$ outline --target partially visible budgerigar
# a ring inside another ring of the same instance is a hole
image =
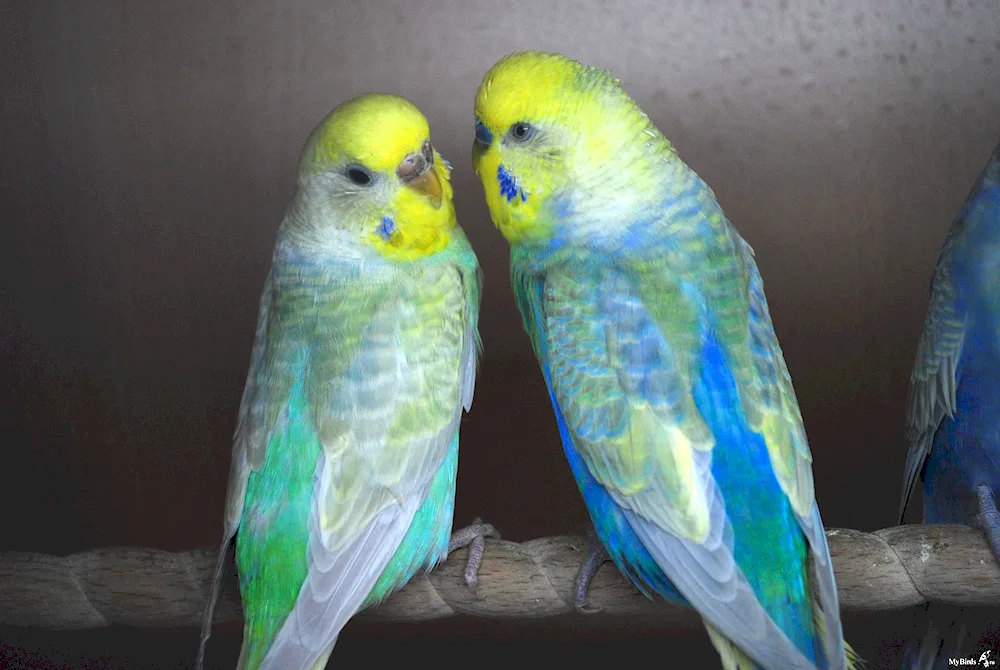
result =
[[[953,623],[945,634],[941,634],[931,623],[925,635],[911,646],[904,650],[904,657],[900,670],[946,670],[951,667],[955,667],[953,661],[960,658],[967,659],[962,653],[962,648],[966,635],[965,626],[957,626]],[[968,668],[968,660],[964,663]],[[979,663],[974,661],[975,665]]]
[[[725,217],[712,191],[678,156],[673,147],[609,73],[552,53],[524,52],[503,58],[486,75],[477,94],[473,160],[494,222],[510,243],[513,291],[548,387],[566,454],[602,544],[615,564],[645,593],[690,604],[699,611],[726,668],[811,669],[848,667],[830,553],[814,494],[810,451],[792,384],[771,321],[753,252]],[[578,604],[583,605],[594,560],[581,573]]]
[[[358,611],[381,600],[407,582],[420,569],[431,567],[448,555],[453,516],[461,414],[471,406],[477,361],[480,282],[476,257],[456,222],[448,167],[431,146],[427,121],[417,108],[397,95],[371,94],[341,104],[313,131],[301,155],[296,192],[277,235],[272,266],[263,291],[252,357],[236,428],[222,542],[197,663],[200,669],[221,579],[234,533],[245,622],[239,669],[305,670],[324,667],[343,626]],[[479,525],[456,536],[452,549],[491,530]],[[467,571],[474,583],[476,564]]]
[[[938,260],[932,282],[929,308],[912,373],[907,412],[907,437],[910,444],[905,469],[900,515],[901,522],[918,479],[923,481],[923,522],[970,524],[983,530],[995,555],[1000,561],[1000,519],[995,498],[1000,488],[1000,149],[998,145],[951,225]]]

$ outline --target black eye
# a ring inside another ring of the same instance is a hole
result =
[[[367,170],[359,166],[351,166],[346,170],[346,175],[351,182],[359,186],[368,186],[373,180],[371,173]]]
[[[527,123],[521,122],[517,122],[510,127],[509,136],[516,141],[520,142],[524,142],[532,138],[536,132],[534,127]]]

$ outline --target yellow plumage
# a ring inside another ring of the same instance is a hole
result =
[[[306,151],[312,151],[312,166],[319,167],[335,162],[343,156],[348,156],[376,172],[392,172],[407,155],[420,151],[423,141],[430,137],[429,123],[418,108],[404,98],[389,94],[372,93],[355,98],[336,107],[319,126]]]
[[[486,74],[475,101],[476,118],[500,141],[513,125],[530,118],[537,122],[558,121],[545,129],[551,140],[545,146],[553,150],[506,156],[506,166],[518,176],[528,192],[527,200],[506,200],[498,188],[486,188],[486,198],[495,223],[512,244],[546,237],[546,202],[570,182],[589,195],[585,210],[598,213],[602,208],[624,210],[642,204],[631,200],[638,193],[656,193],[662,180],[656,165],[666,152],[672,152],[672,146],[606,70],[581,64],[559,54],[528,51],[512,54],[498,61]],[[487,184],[500,166],[499,151],[488,151],[472,156],[476,172]],[[633,159],[630,172],[609,178],[592,174],[592,166]],[[647,189],[622,188],[627,181],[633,186],[639,180]],[[655,139],[653,152],[641,150]]]
[[[656,574],[645,557],[633,550],[635,533],[664,574],[705,617],[709,634],[727,669],[822,666],[821,657],[832,667],[852,668],[856,660],[843,640],[828,549],[814,500],[810,457],[798,407],[769,316],[751,251],[726,219],[711,189],[678,157],[670,143],[609,73],[556,54],[523,51],[503,58],[486,73],[475,100],[476,132],[472,158],[494,222],[511,244],[512,285],[561,421],[563,440],[602,542],[629,575]],[[625,527],[607,507],[613,501],[629,521]],[[639,588],[660,589],[654,578],[638,577]],[[809,552],[817,561],[816,577],[807,577]]]
[[[441,251],[447,246],[456,223],[449,169],[439,154],[434,150],[433,171],[441,191],[437,205],[425,193],[403,186],[395,172],[407,157],[420,154],[425,143],[430,141],[429,123],[418,108],[404,98],[388,94],[374,93],[355,98],[339,106],[324,119],[315,130],[304,148],[301,162],[303,175],[313,176],[354,163],[366,168],[382,179],[371,187],[372,198],[360,199],[356,209],[348,214],[358,220],[358,225],[369,230],[367,238],[370,244],[389,260],[405,261],[428,256]],[[377,231],[386,215],[392,220],[393,233],[387,238]]]
[[[373,234],[373,243],[387,258],[404,261],[427,256],[440,252],[449,244],[452,230],[456,227],[456,217],[453,201],[453,188],[450,182],[450,171],[440,155],[435,151],[433,169],[436,173],[442,190],[442,204],[439,210],[430,206],[427,198],[409,189],[402,189],[396,200],[397,217],[405,221],[406,225],[400,225],[396,235],[387,241]]]
[[[233,536],[245,622],[239,669],[315,670],[324,666],[344,625],[358,612],[384,599],[420,570],[434,566],[447,553],[452,523],[460,416],[471,405],[478,340],[479,283],[477,258],[456,223],[448,167],[431,146],[428,122],[416,107],[398,95],[370,94],[349,101],[331,112],[312,132],[300,156],[297,187],[277,235],[271,268],[262,293],[254,346],[236,430],[224,529],[196,666],[200,669]]]

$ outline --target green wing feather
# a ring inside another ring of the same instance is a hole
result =
[[[409,572],[414,561],[392,560],[415,520],[433,522],[425,531],[445,541],[430,543],[431,554],[416,563],[435,563],[446,548],[452,508],[449,504],[436,518],[420,511],[438,475],[455,440],[461,408],[471,402],[475,373],[479,284],[475,259],[463,236],[457,236],[452,248],[435,260],[406,267],[388,266],[379,271],[355,263],[318,270],[297,258],[275,263],[263,297],[257,338],[236,436],[224,546],[238,525],[237,553],[247,621],[242,667],[307,668],[325,658],[345,621],[366,603],[376,584],[399,586],[413,573],[386,577],[386,566]]]

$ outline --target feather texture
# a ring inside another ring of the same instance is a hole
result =
[[[370,95],[344,104],[317,128],[303,152],[298,190],[279,231],[271,267],[262,296],[249,372],[238,416],[220,554],[203,629],[200,666],[229,544],[234,535],[245,621],[239,668],[297,670],[323,668],[345,623],[355,614],[401,587],[420,569],[431,568],[446,555],[452,527],[461,412],[471,406],[476,373],[480,279],[476,257],[455,221],[447,168],[429,145],[426,120],[410,103],[394,96]],[[418,179],[393,168],[423,166]]]
[[[953,463],[952,472],[961,458],[943,455],[967,442],[969,448],[976,448],[976,434],[995,434],[981,420],[1000,425],[988,418],[991,393],[988,388],[979,393],[979,386],[1000,379],[1000,279],[1000,150],[998,146],[950,227],[937,262],[931,285],[930,302],[911,375],[906,417],[906,436],[909,443],[899,515],[901,520],[937,438],[950,443],[941,449],[941,458]],[[984,463],[968,463],[959,467],[966,482],[942,487],[940,494],[944,507],[967,504],[976,485],[988,481],[1000,484],[1000,472]],[[956,432],[968,434],[974,439],[952,442],[938,430],[947,422],[957,421],[962,425]],[[1000,459],[995,445],[984,445],[988,453],[971,458],[983,461]],[[960,407],[960,380],[964,372],[970,381],[964,388],[965,405],[962,417],[957,417]],[[954,509],[950,520],[960,523],[965,521],[965,509]]]
[[[968,523],[984,531],[994,553],[1000,561],[1000,519],[995,508],[1000,482],[1000,397],[996,392],[1000,381],[1000,145],[997,146],[951,225],[933,275],[930,302],[913,369],[907,411],[907,438],[909,443],[900,508],[901,520],[919,478],[923,480],[923,523]]]
[[[680,160],[672,146],[608,73],[553,54],[526,52],[504,58],[487,73],[476,99],[477,137],[473,157],[495,223],[511,243],[512,287],[549,390],[564,449],[599,536],[617,566],[646,594],[689,604],[699,611],[727,667],[848,668],[832,565],[814,493],[811,456],[793,386],[776,337],[752,251],[727,220],[708,186]],[[502,170],[528,197],[506,198],[494,176]],[[809,554],[815,559],[816,576],[809,575]]]

